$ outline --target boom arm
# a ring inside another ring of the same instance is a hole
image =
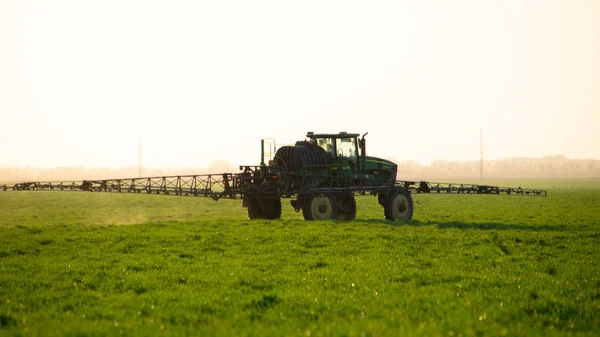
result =
[[[186,195],[210,197],[216,200],[224,196],[235,197],[236,193],[231,186],[236,184],[236,176],[231,173],[222,173],[218,174],[165,176],[146,177],[138,178],[114,179],[89,180],[66,182],[62,181],[58,182],[25,182],[15,184],[11,187],[4,185],[1,188],[5,191],[10,188],[13,190],[62,190],[71,191],[76,190],[96,192],[122,192],[139,193],[144,192],[149,194],[180,195]]]
[[[520,187],[516,188],[510,187],[503,187],[484,185],[452,183],[444,183],[420,181],[421,182],[411,181],[396,181],[396,184],[404,187],[416,193],[429,193],[476,194],[501,194],[512,195],[510,194],[522,195],[547,196],[547,191],[538,189],[525,189]]]
[[[216,200],[223,197],[235,198],[247,192],[245,181],[255,179],[251,175],[245,174],[220,173],[218,174],[166,176],[119,179],[88,180],[67,182],[28,182],[18,183],[11,186],[4,185],[0,188],[5,191],[9,189],[16,190],[81,190],[81,191],[147,193],[170,195],[186,195],[210,197]],[[547,196],[546,190],[470,184],[429,182],[425,181],[410,181],[396,180],[395,185],[399,187],[403,187],[414,193],[451,194],[490,194]]]

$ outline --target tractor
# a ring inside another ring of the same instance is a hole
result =
[[[290,199],[291,206],[298,212],[302,211],[305,220],[328,220],[333,219],[350,221],[356,218],[356,196],[365,195],[376,196],[386,219],[392,221],[410,221],[413,214],[413,202],[411,193],[460,194],[548,195],[545,190],[528,189],[469,184],[435,183],[424,181],[413,181],[397,180],[397,165],[388,160],[367,156],[365,134],[341,132],[318,134],[309,131],[304,140],[277,148],[274,139],[261,139],[261,164],[240,166],[240,173],[217,173],[213,174],[145,177],[120,179],[106,179],[63,182],[26,182],[14,184],[11,190],[38,190],[151,193],[169,195],[210,197],[216,200],[223,198],[242,198],[242,204],[247,210],[249,219],[277,219],[281,218],[282,204],[281,199]],[[1,189],[5,191],[10,187],[4,184]]]

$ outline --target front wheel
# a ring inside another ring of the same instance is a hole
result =
[[[302,209],[304,218],[306,220],[323,220],[336,219],[338,209],[336,199],[333,195],[313,195],[315,196],[310,196]]]
[[[350,221],[355,220],[356,216],[356,201],[354,195],[348,195],[344,196],[341,196],[337,198],[338,211],[337,216],[338,220],[346,221]]]
[[[413,201],[409,191],[402,189],[401,190],[397,190],[389,194],[383,203],[384,209],[384,214],[386,219],[390,221],[408,221],[412,219],[413,211]]]
[[[248,212],[248,218],[252,220],[255,219],[266,219],[273,220],[280,219],[282,210],[281,203],[281,199],[271,200],[262,200],[258,199],[256,200],[251,200],[247,208]]]

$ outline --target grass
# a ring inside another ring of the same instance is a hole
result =
[[[352,222],[306,222],[285,203],[282,221],[248,221],[240,201],[146,195],[64,192],[0,192],[0,335],[54,336],[98,336],[113,335],[146,336],[196,335],[299,336],[478,336],[482,335],[533,336],[597,336],[600,332],[600,249],[598,245],[600,234],[600,185],[597,181],[553,182],[530,182],[549,189],[549,197],[449,195],[415,195],[415,221],[401,224],[386,223],[375,197],[358,197],[358,219]]]

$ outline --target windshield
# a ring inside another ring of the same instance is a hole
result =
[[[317,145],[324,149],[327,153],[333,156],[334,155],[333,150],[333,146],[332,139],[330,138],[317,138]]]
[[[356,138],[337,138],[336,141],[337,152],[338,156],[346,157],[351,158],[356,158],[357,156]]]

